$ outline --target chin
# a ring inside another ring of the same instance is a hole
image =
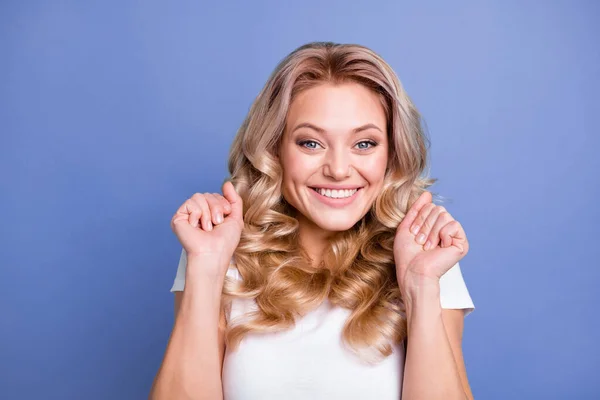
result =
[[[317,226],[325,231],[334,232],[339,232],[346,231],[352,228],[360,219],[358,218],[350,218],[348,217],[336,219],[332,218],[322,218],[314,219],[313,221]]]

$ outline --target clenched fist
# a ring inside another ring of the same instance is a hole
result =
[[[171,220],[171,227],[189,257],[199,256],[206,257],[214,257],[219,260],[230,260],[239,242],[244,223],[243,218],[243,205],[242,200],[235,190],[232,183],[228,181],[223,186],[223,195],[216,193],[195,194],[181,205]]]
[[[433,204],[431,192],[425,191],[410,208],[405,217],[398,227],[394,242],[394,256],[400,289],[405,293],[409,291],[411,283],[415,281],[414,276],[427,279],[433,282],[438,281],[447,271],[464,257],[469,252],[469,244],[464,230],[461,224],[450,215],[444,207]]]

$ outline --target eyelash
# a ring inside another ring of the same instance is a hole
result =
[[[356,144],[367,143],[371,146],[367,148],[359,149],[362,151],[368,150],[378,145],[379,144],[371,140],[364,140],[359,142]],[[311,148],[304,146],[308,143],[314,143],[318,145],[319,145],[316,141],[312,140],[302,140],[298,142],[298,145],[303,147],[309,150],[315,150],[315,148]]]

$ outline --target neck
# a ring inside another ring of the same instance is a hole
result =
[[[299,222],[299,231],[298,229],[300,244],[303,249],[308,255],[312,261],[312,266],[317,266],[322,262],[328,240],[333,236],[335,232],[326,231],[300,215],[298,218]]]

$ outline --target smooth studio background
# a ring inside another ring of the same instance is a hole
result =
[[[299,45],[315,40],[362,43],[380,53],[392,66],[426,118],[431,138],[431,175],[441,180],[433,189],[451,200],[445,206],[465,226],[472,248],[460,265],[477,308],[465,321],[464,352],[472,389],[477,399],[591,399],[600,397],[598,297],[600,247],[597,242],[599,218],[598,100],[600,64],[599,3],[592,1],[390,2],[354,1],[265,1],[226,3],[163,1],[32,2],[3,1],[0,6],[0,399],[144,399],[160,363],[173,321],[172,284],[181,248],[168,223],[178,206],[195,192],[216,191],[225,176],[228,147],[250,104],[279,60]]]

